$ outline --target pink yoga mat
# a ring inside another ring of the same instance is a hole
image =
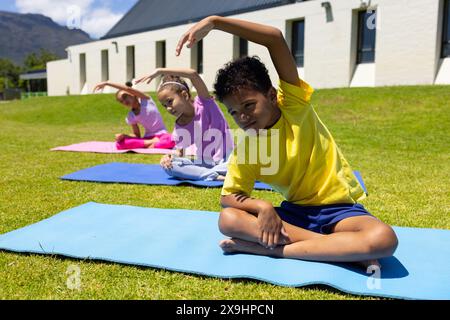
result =
[[[118,150],[115,145],[115,142],[107,142],[91,141],[65,146],[59,147],[51,149],[51,151],[61,151],[80,152],[99,153],[103,153],[108,154],[133,152],[141,154],[173,154],[176,150],[162,149],[140,149],[122,150]]]

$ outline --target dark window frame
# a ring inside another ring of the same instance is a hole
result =
[[[357,56],[357,64],[371,63],[375,63],[376,55],[376,27],[374,30],[370,30],[367,26],[367,21],[370,15],[376,14],[376,11],[371,11],[370,13],[367,11],[358,11],[358,33]],[[371,47],[363,48],[366,37],[370,37],[373,32],[373,42]]]
[[[203,39],[197,43],[197,48],[196,67],[198,74],[202,74],[204,70],[203,69],[204,66],[203,61]]]
[[[249,45],[248,44],[248,40],[239,37],[239,58],[247,57],[248,55],[248,49]]]
[[[298,68],[304,68],[304,60],[305,38],[305,20],[303,19],[301,20],[292,21],[291,32],[292,32],[291,37],[291,52],[293,56]],[[302,34],[301,38],[299,38],[300,31]],[[298,26],[302,26],[301,30],[299,30]]]
[[[130,76],[128,70],[127,71],[127,77],[131,79],[127,79],[127,81],[130,81],[136,78],[136,47],[133,45],[129,46],[127,46],[127,51],[126,49],[127,58],[126,56],[127,62],[127,69],[129,65],[128,62],[128,54],[130,50],[131,52],[131,69],[132,71]]]
[[[110,74],[109,55],[109,50],[107,49],[103,49],[105,50],[101,50],[101,56],[102,74],[102,81],[106,81],[110,80]],[[103,68],[106,64],[106,70],[102,70],[104,69]],[[106,76],[104,78],[104,71],[105,71]],[[104,58],[106,58],[106,61],[104,61]]]
[[[166,41],[164,40],[157,42],[157,58],[159,54],[160,55],[161,61],[160,65],[158,60],[157,62],[157,67],[161,68],[165,68],[167,67],[166,48]]]
[[[450,30],[449,32],[450,26],[449,27],[450,21],[450,0],[445,0],[444,3],[444,15],[443,19],[442,38],[442,45],[441,56],[442,58],[446,58],[450,57]]]
[[[162,44],[162,67],[165,68],[167,67],[167,60],[166,56],[167,58],[166,49],[166,41],[163,41]]]
[[[86,58],[86,53],[80,53],[79,56],[79,60],[80,78],[80,91],[82,90],[87,81],[87,65],[86,61],[87,57]]]

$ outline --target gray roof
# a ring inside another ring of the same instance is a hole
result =
[[[46,69],[42,69],[40,70],[36,70],[30,71],[26,73],[22,74],[20,74],[20,79],[22,80],[26,80],[43,79],[47,79],[47,71]]]
[[[201,19],[210,15],[220,15],[225,16],[267,8],[283,5],[294,2],[296,0],[141,0],[101,39],[106,39],[131,34],[174,26],[201,20]]]

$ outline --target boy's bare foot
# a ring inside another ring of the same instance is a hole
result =
[[[225,253],[247,253],[251,254],[264,255],[278,257],[282,257],[282,251],[281,247],[278,247],[273,250],[265,248],[257,243],[247,241],[233,238],[234,239],[226,239],[220,242],[220,246]],[[370,260],[354,263],[365,270],[373,272],[375,270],[369,270],[369,267],[381,269],[381,265],[378,260]]]
[[[265,248],[257,243],[247,241],[233,238],[234,239],[226,239],[220,242],[220,246],[225,253],[247,253],[259,255],[265,255],[269,256],[282,257],[282,252],[281,247],[278,247],[272,250]]]
[[[262,246],[257,243],[247,241],[233,238],[234,239],[226,239],[221,241],[219,245],[225,253],[247,253],[251,254],[271,256],[276,257],[283,257],[282,247],[278,247],[272,250],[266,248]],[[378,260],[369,260],[365,261],[359,262],[354,263],[368,272],[374,272],[378,267],[381,271],[381,265]]]
[[[231,253],[244,252],[251,253],[256,250],[256,246],[260,246],[259,245],[255,243],[237,239],[226,239],[222,241],[219,244],[223,251],[227,253]]]

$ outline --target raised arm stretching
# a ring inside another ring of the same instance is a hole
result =
[[[206,85],[203,80],[200,76],[196,71],[192,69],[170,68],[157,68],[149,75],[139,79],[136,83],[146,82],[148,84],[152,82],[157,76],[172,75],[177,76],[189,79],[192,83],[196,90],[198,95],[203,98],[209,98],[210,96],[209,92]]]
[[[281,31],[276,28],[247,21],[217,16],[210,16],[197,23],[181,37],[176,49],[176,55],[180,54],[184,45],[187,43],[187,47],[190,48],[206,36],[211,30],[216,29],[232,34],[264,46],[268,49],[275,67],[280,78],[289,83],[297,85],[299,82],[299,78],[296,64]]]

